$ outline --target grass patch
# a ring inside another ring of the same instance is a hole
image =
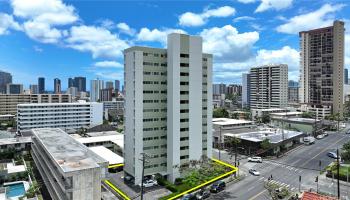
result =
[[[350,166],[340,166],[339,171],[339,179],[343,181],[347,181],[347,175],[348,173],[350,178]],[[337,168],[336,164],[332,164],[330,165],[326,168],[327,172],[326,176],[328,177],[332,177],[332,173],[334,174],[334,178],[337,178]]]

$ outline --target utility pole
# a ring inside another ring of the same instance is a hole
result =
[[[318,177],[317,175],[315,181],[317,184],[317,190],[316,190],[318,194],[319,192],[318,181]]]
[[[149,158],[149,156],[145,153],[141,153],[141,158],[138,160],[142,161],[142,175],[141,179],[142,177],[141,184],[141,200],[143,200],[144,187],[143,182],[144,184],[144,175],[145,163],[149,161],[145,160]]]
[[[340,199],[340,177],[339,172],[340,168],[339,153],[339,149],[337,149],[337,179],[338,193],[338,199]]]
[[[222,135],[222,127],[223,126],[219,125],[220,129],[219,141],[218,145],[219,153],[219,160],[221,160],[221,149]]]
[[[301,192],[301,174],[299,177],[299,192]]]

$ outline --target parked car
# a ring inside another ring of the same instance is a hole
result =
[[[249,169],[249,173],[255,176],[260,176],[260,172],[256,171],[258,170],[253,169]]]
[[[305,144],[310,145],[315,143],[315,138],[311,136],[307,136],[309,137],[304,137],[304,139],[303,139]]]
[[[329,152],[328,151],[327,156],[332,158],[337,159],[337,154],[333,152]]]
[[[253,162],[262,163],[262,158],[260,157],[249,157],[248,160],[248,162]]]
[[[157,181],[156,180],[148,179],[150,180],[146,180],[143,182],[143,186],[147,188],[148,187],[152,187],[158,185]]]
[[[196,196],[192,194],[188,194],[184,195],[181,199],[182,200],[196,200]]]
[[[219,192],[225,189],[226,185],[224,181],[217,181],[211,185],[210,192],[215,193]]]
[[[346,133],[346,134],[350,134],[350,128]]]
[[[199,200],[206,199],[210,197],[210,192],[207,190],[203,190],[205,189],[201,190],[200,191],[195,194],[197,195],[195,195],[197,200]]]
[[[323,134],[318,135],[316,138],[318,139],[322,139],[326,136]]]

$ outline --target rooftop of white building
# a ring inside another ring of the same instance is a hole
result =
[[[32,141],[31,138],[32,137],[18,137],[16,138],[6,138],[0,139],[0,145],[8,145],[12,144],[25,143],[30,143]]]
[[[272,143],[279,143],[283,141],[284,140],[290,139],[298,136],[302,136],[304,134],[301,132],[287,130],[275,129],[274,132],[271,128],[270,130],[266,130],[250,132],[237,134],[227,133],[224,134],[224,136],[229,137],[236,137],[241,139],[250,141],[255,142],[260,142],[266,139],[267,139]]]
[[[252,124],[253,122],[254,121],[242,120],[227,118],[213,118],[212,120],[213,124],[218,125],[230,125],[247,124]]]
[[[124,158],[118,155],[112,151],[103,146],[97,146],[95,147],[89,147],[89,149],[93,151],[95,153],[109,162],[109,165],[118,164],[124,163]]]
[[[99,167],[103,163],[107,163],[107,161],[101,157],[96,154],[84,145],[74,139],[61,129],[57,128],[43,128],[39,129],[32,129],[33,134],[36,139],[41,142],[44,147],[51,157],[62,170],[64,173]]]
[[[303,113],[301,112],[281,112],[279,113],[271,113],[271,115],[278,116],[287,116],[296,115],[300,115]]]
[[[260,109],[258,108],[254,109],[256,108],[252,109],[253,110],[258,110],[264,112],[268,112],[279,111],[283,111],[287,109],[282,108],[268,108]]]

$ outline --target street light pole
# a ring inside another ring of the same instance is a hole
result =
[[[143,182],[144,184],[143,180],[144,182],[144,175],[145,163],[147,162],[146,159],[148,156],[146,153],[141,153],[142,158],[141,156],[140,160],[142,161],[142,174],[141,179],[142,177],[141,184],[141,200],[143,200],[144,187]]]
[[[339,172],[340,168],[339,153],[339,149],[337,149],[337,179],[338,193],[338,199],[340,199],[340,177]]]
[[[222,135],[222,129],[221,125],[219,125],[220,129],[219,142],[218,146],[219,152],[219,160],[221,160],[221,149]]]

